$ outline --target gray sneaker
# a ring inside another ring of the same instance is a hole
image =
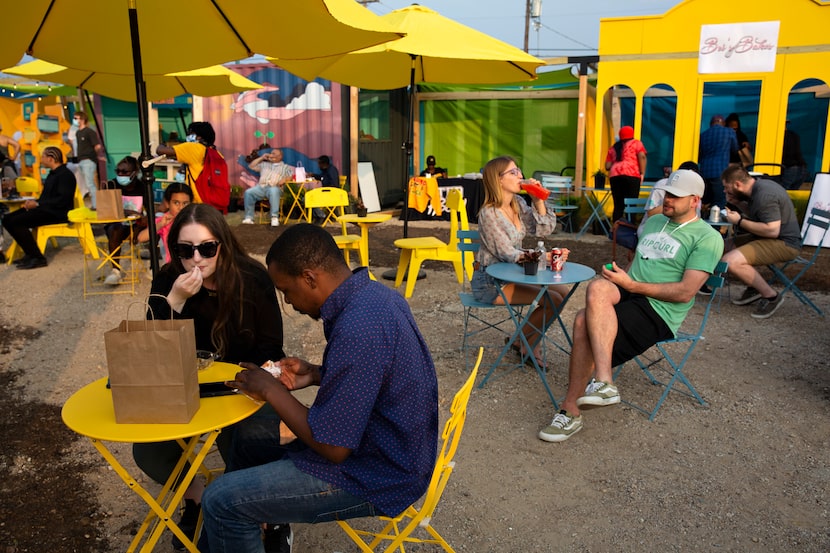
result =
[[[605,406],[620,403],[620,396],[617,387],[612,384],[592,379],[586,387],[585,395],[577,399],[576,404],[580,407],[584,405],[597,406]]]
[[[111,286],[116,286],[120,284],[123,278],[122,273],[117,269],[113,268],[110,274],[106,276],[104,280],[104,284]]]
[[[731,300],[734,305],[746,305],[754,302],[762,298],[761,294],[757,290],[752,287],[747,287],[739,298]]]
[[[765,319],[773,315],[783,302],[785,296],[779,292],[773,299],[762,298],[751,315],[753,318],[760,319]]]
[[[554,417],[550,425],[539,431],[538,437],[543,441],[552,442],[559,442],[564,441],[582,429],[582,416],[569,416],[565,410],[561,410]]]

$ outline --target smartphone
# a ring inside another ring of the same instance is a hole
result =
[[[226,386],[224,382],[208,382],[199,384],[201,398],[222,396],[225,395],[232,395],[238,393],[236,389]]]

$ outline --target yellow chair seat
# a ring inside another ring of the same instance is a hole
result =
[[[334,235],[334,239],[339,249],[343,250],[345,258],[347,264],[350,264],[350,251],[354,250],[358,252],[360,259],[361,266],[367,266],[368,262],[362,259],[360,252],[360,236],[351,234],[342,234],[340,235]]]
[[[458,190],[452,189],[448,192],[446,203],[450,211],[450,241],[447,243],[435,237],[409,238],[398,239],[394,243],[401,251],[395,282],[395,288],[402,284],[405,274],[407,279],[404,295],[407,299],[412,296],[420,267],[424,260],[452,262],[459,284],[463,283],[463,273],[465,269],[470,279],[472,278],[473,266],[472,256],[462,263],[462,253],[458,248],[457,230],[469,230],[469,226],[463,194]]]
[[[98,260],[99,256],[91,226],[87,220],[96,218],[95,212],[84,206],[83,198],[78,187],[76,186],[74,201],[75,209],[68,211],[68,223],[60,223],[36,227],[33,232],[39,250],[45,254],[47,243],[51,238],[52,247],[58,247],[56,237],[63,237],[78,238],[86,254]],[[9,249],[8,262],[11,263],[16,256],[19,249],[15,242]]]

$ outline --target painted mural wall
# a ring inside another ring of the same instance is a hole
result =
[[[216,132],[216,145],[228,161],[231,183],[247,187],[256,183],[256,178],[245,170],[244,157],[263,143],[283,149],[285,161],[292,165],[303,164],[307,172],[318,172],[317,159],[321,154],[331,156],[333,165],[342,173],[344,168],[342,156],[342,112],[340,98],[340,85],[323,79],[308,82],[268,63],[230,65],[231,69],[264,86],[260,89],[231,95],[202,99],[202,119],[211,122]]]

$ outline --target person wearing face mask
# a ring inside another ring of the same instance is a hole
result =
[[[140,205],[143,201],[143,191],[144,185],[141,179],[137,161],[134,157],[128,156],[118,162],[116,169],[116,178],[107,182],[107,188],[121,190],[123,199],[133,198],[132,203]],[[123,223],[112,223],[105,226],[105,231],[108,238],[108,246],[111,254],[117,251],[125,239],[129,237],[129,226]],[[113,260],[111,273],[104,278],[104,283],[111,286],[117,286],[124,277]],[[133,222],[133,229],[139,231],[145,227],[147,223],[142,209],[142,213],[136,213],[142,217],[137,221]],[[137,214],[124,212],[126,216]]]
[[[74,114],[73,121],[73,126],[77,128],[74,147],[78,161],[78,165],[89,195],[91,208],[96,210],[96,195],[98,175],[106,175],[106,159],[103,147],[95,130],[88,126],[88,117],[85,112],[79,111]]]
[[[214,144],[216,135],[210,122],[192,122],[187,128],[186,141],[172,146],[159,145],[156,150],[156,155],[163,155],[177,160],[186,165],[188,170],[185,181],[194,193],[194,203],[202,203],[202,199],[199,195],[196,185],[196,181],[204,168],[204,162],[207,148],[215,148]]]

